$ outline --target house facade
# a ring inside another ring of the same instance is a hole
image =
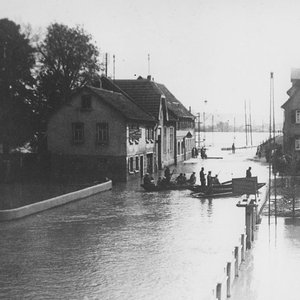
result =
[[[52,169],[59,178],[67,173],[79,178],[82,174],[90,179],[97,180],[104,176],[119,181],[125,181],[132,177],[142,176],[146,172],[152,172],[154,168],[154,155],[155,151],[154,132],[155,122],[153,118],[129,99],[120,93],[105,90],[100,88],[85,87],[73,95],[69,102],[59,109],[50,119],[48,123],[47,134],[48,149],[51,154]]]
[[[291,74],[291,78],[292,86],[287,92],[289,99],[281,106],[284,110],[283,138],[283,149],[284,153],[289,154],[293,156],[297,159],[300,159],[300,69],[293,69]]]

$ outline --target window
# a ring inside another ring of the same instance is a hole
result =
[[[136,165],[135,170],[138,171],[139,171],[139,157],[137,156],[135,160],[136,160]]]
[[[129,167],[128,165],[129,169],[129,172],[132,173],[134,172],[133,161],[134,163],[133,157],[130,157],[129,160]]]
[[[298,150],[299,152],[300,148],[300,137],[297,137],[295,140],[295,150]]]
[[[153,141],[154,139],[154,131],[152,127],[147,127],[145,130],[145,137],[146,141]]]
[[[80,144],[84,142],[84,125],[85,124],[77,122],[79,123],[72,123],[72,140],[74,144]]]
[[[167,151],[167,129],[165,126],[163,129],[163,152],[166,153]]]
[[[108,144],[109,140],[109,132],[108,123],[106,122],[100,122],[102,123],[97,123],[96,128],[96,135],[97,143],[102,144]]]
[[[173,152],[174,150],[174,129],[172,126],[170,129],[170,152]]]
[[[81,109],[84,110],[91,110],[91,95],[82,95],[81,100]]]
[[[296,121],[295,119],[296,124],[300,124],[300,110],[296,110]]]

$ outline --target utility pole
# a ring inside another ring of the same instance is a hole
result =
[[[105,53],[105,75],[107,78],[108,69],[107,71],[108,67],[108,53]]]
[[[115,80],[115,55],[113,55],[113,80]]]
[[[244,102],[245,116],[245,127],[246,141],[246,146],[248,146],[248,141],[247,126],[247,118],[246,103],[246,99]]]

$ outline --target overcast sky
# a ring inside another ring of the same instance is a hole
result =
[[[116,78],[134,78],[139,75],[146,77],[148,73],[148,52],[150,56],[150,72],[155,81],[165,84],[174,95],[187,107],[191,106],[194,113],[205,110],[216,115],[225,113],[229,113],[237,117],[244,114],[244,100],[251,102],[252,120],[258,124],[269,119],[270,80],[270,71],[274,72],[276,119],[282,120],[282,111],[280,107],[288,98],[286,92],[291,87],[290,78],[291,68],[300,67],[300,39],[298,39],[300,26],[300,0],[294,0],[156,0],[39,0],[1,0],[0,18],[6,17],[20,24],[29,23],[36,29],[40,27],[44,30],[50,23],[57,22],[72,26],[77,24],[83,25],[86,31],[91,34],[102,53],[108,52],[111,60],[108,73],[112,76],[112,55],[116,54]]]

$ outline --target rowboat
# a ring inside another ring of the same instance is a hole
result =
[[[181,190],[192,189],[193,185],[188,183],[182,184],[178,184],[174,182],[169,182],[171,183],[160,185],[152,184],[141,184],[141,188],[142,187],[147,191],[151,191],[149,192],[156,191],[160,191],[177,190]]]
[[[208,191],[209,190],[203,191],[195,192],[191,194],[193,197],[200,198],[216,198],[235,197],[242,195],[238,193],[234,193],[232,189],[232,185],[228,184],[229,188],[223,188],[217,189],[214,187]],[[257,190],[258,190],[264,186],[266,184],[264,183],[258,183],[257,186]]]

